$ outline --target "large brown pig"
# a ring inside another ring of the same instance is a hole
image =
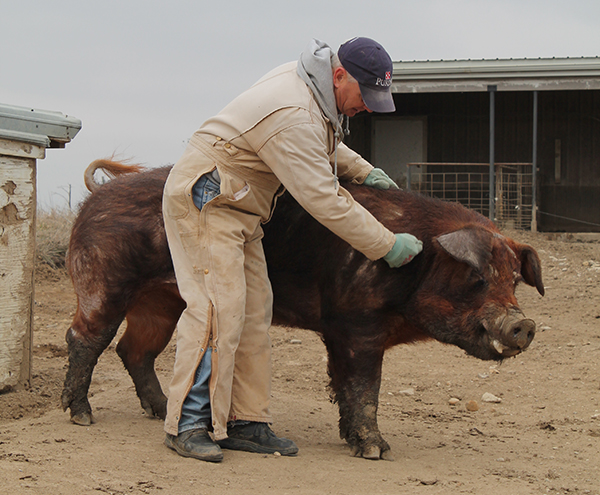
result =
[[[350,193],[393,232],[410,232],[423,241],[424,251],[404,267],[391,269],[383,260],[372,262],[314,220],[288,194],[281,197],[272,220],[265,226],[264,246],[274,293],[274,323],[314,330],[321,335],[329,354],[328,370],[333,399],[340,405],[340,435],[350,444],[355,455],[376,459],[390,457],[389,446],[378,431],[377,410],[384,350],[398,344],[433,339],[458,346],[477,358],[498,361],[526,350],[535,335],[535,322],[524,317],[515,299],[515,288],[522,280],[544,294],[539,258],[534,248],[504,237],[490,220],[457,204],[444,202],[403,191],[384,191],[345,184]],[[92,163],[88,178],[97,167],[122,175],[99,187],[88,181],[88,188],[97,189],[84,203],[73,227],[67,262],[79,304],[68,335],[69,364],[62,396],[63,409],[70,408],[73,423],[88,425],[93,421],[87,395],[92,373],[99,356],[110,343],[124,317],[128,327],[116,348],[133,380],[143,408],[148,414],[164,418],[166,401],[154,370],[154,361],[170,339],[184,305],[178,294],[161,216],[162,189],[170,168],[143,171],[106,160]]]

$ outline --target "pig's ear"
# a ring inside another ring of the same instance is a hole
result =
[[[521,274],[525,282],[529,285],[534,287],[538,290],[539,294],[543,296],[545,292],[544,286],[542,281],[541,264],[538,254],[534,248],[525,244],[517,244],[517,249],[518,257],[521,263]]]
[[[491,252],[492,248],[492,234],[486,230],[473,227],[465,227],[465,228],[437,237],[437,241],[444,250],[451,256],[457,260],[465,263],[482,273],[489,263],[492,256]]]

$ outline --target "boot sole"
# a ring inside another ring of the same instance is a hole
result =
[[[236,450],[256,453],[271,454],[278,452],[283,456],[294,456],[298,453],[299,449],[295,446],[284,449],[263,446],[247,440],[232,438],[230,437],[217,442],[220,446],[222,448],[230,450]]]
[[[217,463],[223,461],[223,453],[215,454],[202,454],[190,451],[184,450],[179,447],[171,440],[167,437],[164,442],[165,446],[177,452],[181,456],[185,457],[192,458],[209,462],[213,462]]]

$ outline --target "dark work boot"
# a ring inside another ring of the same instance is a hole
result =
[[[291,456],[297,454],[298,448],[294,442],[284,438],[280,438],[276,436],[267,423],[251,422],[246,424],[236,425],[228,428],[228,438],[218,441],[219,445],[223,448],[233,450],[240,450],[258,453],[265,453],[270,454],[278,452],[282,455]]]
[[[186,431],[176,436],[167,434],[164,442],[166,446],[175,451],[180,455],[186,457],[191,457],[210,462],[221,462],[223,458],[223,454],[220,447],[210,436],[206,428],[201,428]]]

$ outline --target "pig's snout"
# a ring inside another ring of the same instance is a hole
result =
[[[500,329],[500,338],[492,340],[492,345],[497,352],[506,358],[518,354],[527,348],[531,343],[535,335],[536,325],[533,320],[523,317],[522,313],[512,310],[502,323]]]
[[[534,321],[530,319],[522,319],[512,323],[507,328],[503,330],[506,344],[510,347],[522,350],[526,349],[532,341],[535,335],[536,325]]]

